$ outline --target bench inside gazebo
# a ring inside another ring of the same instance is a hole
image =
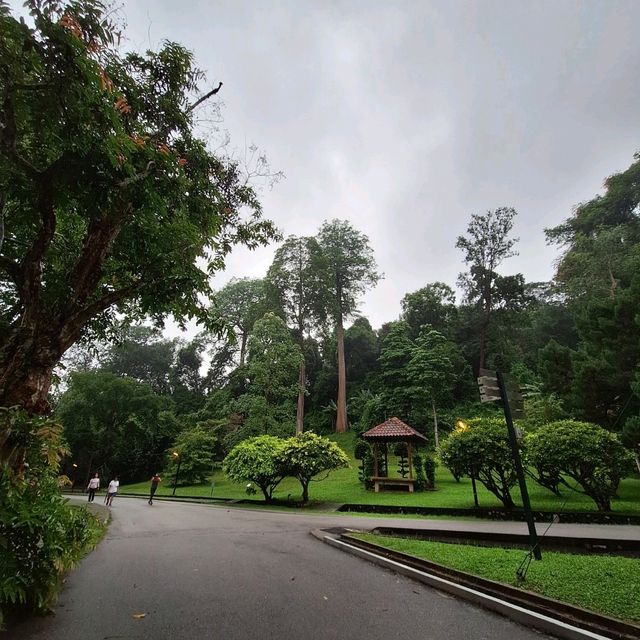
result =
[[[362,437],[373,445],[374,453],[374,467],[372,479],[374,486],[374,491],[378,493],[383,486],[406,486],[410,493],[414,491],[413,465],[412,454],[412,446],[424,444],[428,441],[423,435],[396,417],[391,417],[381,424],[363,433]],[[407,446],[408,468],[408,478],[383,476],[379,475],[379,459],[380,445],[384,445],[385,465],[388,475],[388,453],[387,446],[388,442],[404,442]]]

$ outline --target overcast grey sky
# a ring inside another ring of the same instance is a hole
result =
[[[253,142],[266,152],[273,168],[284,171],[287,179],[263,194],[264,211],[288,234],[313,234],[325,218],[346,218],[369,237],[385,279],[364,298],[361,310],[375,326],[398,317],[402,295],[436,279],[453,285],[463,265],[454,240],[464,231],[471,213],[511,205],[519,211],[515,231],[520,255],[504,265],[503,273],[523,272],[528,280],[550,280],[557,249],[546,246],[543,229],[566,219],[574,205],[598,193],[606,176],[627,167],[639,145],[640,1],[430,1],[396,2],[390,1],[124,0],[130,45],[139,48],[156,47],[164,38],[181,42],[193,51],[211,86],[223,80],[224,124],[238,147]],[[263,276],[275,247],[262,250],[233,252],[219,285],[233,276]]]

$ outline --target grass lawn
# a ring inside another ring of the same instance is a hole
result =
[[[525,580],[520,582],[515,573],[525,554],[523,550],[473,546],[460,544],[413,540],[369,534],[353,534],[358,538],[425,559],[452,568],[531,591],[626,621],[640,622],[640,559],[600,555],[582,555],[543,551],[543,561],[532,561]]]
[[[355,434],[347,433],[330,437],[346,451],[350,459],[350,467],[332,472],[327,479],[320,482],[312,482],[309,491],[311,500],[317,502],[351,503],[435,507],[473,507],[473,499],[470,479],[463,479],[457,484],[446,468],[439,466],[436,473],[436,491],[410,493],[404,492],[381,492],[365,491],[358,480],[358,461],[353,458]],[[530,480],[528,484],[533,508],[544,510],[560,510],[564,502],[568,498],[564,510],[596,510],[594,502],[585,496],[565,489],[561,499]],[[613,511],[640,512],[640,478],[630,478],[622,481],[619,491],[619,499],[612,501]],[[211,478],[214,482],[213,497],[238,499],[247,497],[245,486],[231,483],[220,469]],[[281,499],[301,499],[301,487],[295,479],[287,478],[277,488],[274,497]],[[177,487],[176,495],[211,496],[211,484]],[[476,482],[480,506],[500,506],[500,502],[480,484]],[[149,482],[145,482],[122,486],[121,491],[128,492],[148,493]],[[158,490],[158,495],[171,495],[173,478],[165,477]],[[518,488],[514,486],[512,494],[516,503],[520,500]],[[389,460],[390,471],[396,469],[395,459],[391,456]],[[255,498],[262,497],[260,492]]]

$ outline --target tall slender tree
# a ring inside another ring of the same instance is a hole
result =
[[[327,292],[323,275],[323,257],[316,239],[312,237],[303,237],[289,236],[276,252],[273,262],[267,274],[266,281],[267,291],[275,296],[284,313],[286,321],[294,331],[303,353],[305,337],[318,327],[326,317]],[[298,394],[296,418],[296,433],[302,433],[304,429],[304,412],[306,385],[305,359],[302,358],[299,365]]]
[[[325,274],[327,287],[331,296],[329,311],[335,323],[338,359],[338,382],[336,432],[345,432],[347,428],[346,395],[346,377],[344,343],[344,321],[357,313],[357,302],[369,287],[374,286],[382,276],[377,271],[377,265],[367,236],[353,228],[349,222],[335,219],[323,224],[318,235],[318,241],[323,254],[326,266]]]
[[[467,236],[459,236],[456,242],[456,248],[462,249],[465,255],[465,261],[470,267],[467,273],[460,274],[458,282],[466,292],[467,301],[478,305],[481,310],[481,316],[479,334],[479,367],[484,369],[486,358],[486,349],[487,335],[496,298],[497,268],[505,259],[518,254],[513,249],[518,239],[509,237],[513,227],[513,220],[517,213],[512,207],[502,207],[483,214],[472,214],[467,230]]]

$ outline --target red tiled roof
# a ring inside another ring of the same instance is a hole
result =
[[[363,433],[362,437],[366,439],[387,440],[419,440],[426,441],[427,439],[420,433],[396,417],[391,417],[381,424]]]

